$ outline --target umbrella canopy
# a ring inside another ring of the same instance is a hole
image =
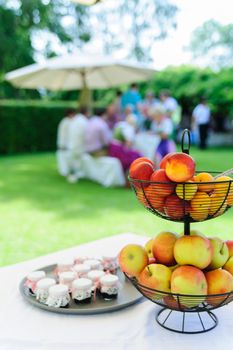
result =
[[[69,55],[49,59],[43,63],[33,64],[8,73],[5,77],[7,81],[18,87],[29,89],[45,88],[52,91],[65,90],[71,90],[82,89],[86,87],[89,89],[101,89],[118,86],[122,84],[145,81],[151,78],[155,71],[153,68],[143,64],[126,61],[116,60],[109,57],[103,57],[90,55],[86,56],[82,55]]]

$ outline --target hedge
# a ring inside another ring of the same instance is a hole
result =
[[[56,135],[58,123],[63,117],[66,109],[72,106],[74,107],[75,103],[45,103],[38,101],[28,102],[22,101],[24,102],[0,101],[0,154],[8,154],[26,152],[51,151],[56,149]]]

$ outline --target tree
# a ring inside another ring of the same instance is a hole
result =
[[[212,64],[213,67],[220,68],[226,66],[232,66],[233,46],[233,24],[222,25],[215,20],[210,20],[205,22],[202,26],[197,28],[193,33],[189,48],[193,53],[195,59],[201,57],[205,59],[207,64]]]
[[[167,36],[170,30],[176,28],[176,23],[175,19],[178,8],[167,0],[132,0],[128,1],[122,0],[117,0],[117,10],[116,7],[116,3],[112,2],[112,6],[108,5],[104,3],[100,6],[92,8],[91,13],[97,17],[95,19],[93,16],[94,26],[98,31],[95,30],[96,36],[103,44],[104,51],[107,53],[112,53],[113,51],[121,49],[125,52],[126,56],[135,58],[140,61],[147,61],[152,59],[151,54],[151,48],[155,41],[163,39]]]
[[[57,42],[64,52],[69,51],[72,46],[80,47],[91,38],[88,23],[87,11],[85,7],[73,5],[69,2],[64,0],[16,0],[12,2],[4,0],[0,0],[0,77],[3,81],[4,74],[8,71],[33,63],[38,54],[46,57],[50,57],[56,54],[54,47],[54,42]],[[24,96],[32,97],[36,95],[38,98],[38,93],[34,91],[18,90],[3,82],[0,86],[0,97],[26,97]],[[39,49],[37,45],[39,41],[43,44]],[[63,23],[71,18],[67,26]]]

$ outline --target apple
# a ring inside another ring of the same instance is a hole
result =
[[[167,176],[171,181],[178,182],[184,182],[192,179],[195,173],[195,162],[192,157],[187,154],[181,152],[177,152],[169,157],[166,162],[165,165],[165,171]]]
[[[171,279],[171,292],[177,294],[183,294],[200,296],[195,298],[191,298],[187,296],[179,296],[179,300],[181,304],[187,307],[193,307],[198,305],[205,300],[205,296],[207,293],[207,282],[204,273],[199,269],[193,266],[186,265],[178,267],[172,274]],[[174,297],[177,299],[178,301],[178,297]]]
[[[144,247],[147,253],[149,259],[152,258],[154,258],[152,250],[153,242],[154,244],[154,239],[149,239],[151,240],[147,241]]]
[[[177,195],[173,194],[165,198],[164,208],[165,214],[171,218],[173,220],[181,220],[184,216],[187,210],[188,206],[187,202],[186,202],[178,197]]]
[[[190,201],[195,195],[197,191],[197,185],[190,180],[186,183],[177,185],[175,190],[178,197],[185,200]]]
[[[159,182],[158,184],[156,183],[152,183],[151,185],[153,189],[153,191],[155,195],[165,197],[173,193],[175,188],[174,182],[173,184],[166,175],[165,170],[161,169],[154,171],[153,174],[151,176],[150,181],[153,182]],[[162,183],[165,182],[164,184]]]
[[[169,309],[178,310],[183,310],[187,307],[183,305],[171,295],[168,295],[163,298],[165,304],[167,305]]]
[[[174,258],[173,250],[176,240],[177,242],[178,235],[174,233],[170,232],[160,232],[154,239],[153,245],[152,247],[153,255],[155,258],[157,262],[168,266],[172,266],[176,264],[176,262]]]
[[[195,236],[188,235],[180,237],[176,240],[174,247],[174,255],[175,259],[179,265],[192,265],[200,269],[205,269],[210,263],[212,259],[213,255],[213,249],[208,239],[200,236]]]
[[[211,297],[212,294],[220,294],[229,293],[233,291],[233,277],[228,271],[221,269],[217,269],[205,273],[206,281],[207,279],[208,289],[208,295],[207,302],[211,305],[216,306],[220,304],[218,303],[222,303],[226,300],[227,296],[215,296]]]
[[[142,161],[143,162],[139,162],[134,165],[131,165],[129,172],[130,177],[134,180],[139,180],[148,181],[148,184],[147,182],[143,183],[135,181],[133,181],[133,183],[135,186],[140,188],[143,187],[149,186],[149,181],[152,174],[154,170],[152,165],[148,162]]]
[[[233,277],[233,256],[231,256],[227,261],[223,267],[223,269],[229,272]]]
[[[198,191],[205,192],[209,192],[213,190],[214,188],[214,179],[212,175],[206,172],[202,172],[200,173],[194,177],[194,181],[200,183],[199,185],[198,183]]]
[[[132,167],[132,168],[137,164],[141,163],[142,162],[146,162],[150,163],[153,167],[154,169],[155,165],[154,162],[148,158],[146,157],[140,157],[136,159],[131,163],[130,168]]]
[[[208,266],[208,270],[212,270],[217,269],[223,266],[227,261],[229,257],[229,252],[227,244],[219,238],[215,237],[214,238],[210,238],[209,240],[213,250],[213,256],[211,262]]]
[[[226,243],[229,251],[229,257],[232,257],[233,255],[233,240],[228,240],[224,243]]]
[[[137,277],[149,262],[148,256],[146,251],[142,246],[134,244],[128,244],[120,251],[118,259],[121,270],[127,274],[134,277]]]
[[[175,152],[171,152],[169,153],[165,156],[163,157],[160,163],[160,169],[165,169],[166,163],[169,158],[173,155],[177,153]]]
[[[151,264],[145,267],[143,271],[140,274],[138,281],[143,287],[154,289],[157,291],[166,292],[170,292],[170,284],[171,272],[169,268],[164,265],[155,263],[157,264]],[[145,293],[147,297],[154,299],[160,299],[163,295],[157,292],[147,290],[142,288],[142,292]]]

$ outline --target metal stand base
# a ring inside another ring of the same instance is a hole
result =
[[[186,312],[176,311],[165,308],[162,308],[156,316],[156,320],[160,326],[168,330],[179,333],[189,334],[193,334],[204,333],[211,330],[216,327],[218,323],[218,319],[216,315],[210,311],[198,312]]]

